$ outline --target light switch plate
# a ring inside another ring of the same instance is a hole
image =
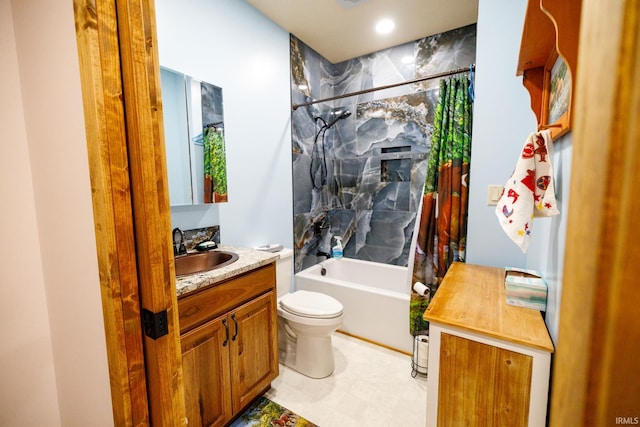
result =
[[[503,187],[502,185],[490,185],[488,186],[487,197],[487,205],[492,205],[494,206],[498,204]]]

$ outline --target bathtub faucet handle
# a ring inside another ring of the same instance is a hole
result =
[[[316,235],[320,235],[322,234],[322,230],[330,228],[330,224],[328,222],[326,217],[322,219],[318,222],[314,222],[314,234]]]

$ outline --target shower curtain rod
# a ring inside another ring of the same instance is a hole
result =
[[[418,83],[424,81],[461,73],[468,71],[475,71],[475,64],[472,64],[468,67],[464,67],[415,79],[403,82],[381,86],[349,93],[319,100],[315,100],[299,104],[293,103],[292,107],[294,111],[300,107],[311,105],[318,103],[336,100],[348,97],[355,96],[372,92],[396,87],[404,85]]]

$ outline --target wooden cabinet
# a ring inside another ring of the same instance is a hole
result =
[[[430,322],[429,339],[427,426],[545,426],[549,383],[550,356],[553,346],[540,312],[535,310],[507,305],[504,287],[504,269],[459,263],[453,263],[423,317]]]
[[[181,336],[182,358],[185,389],[186,414],[190,426],[215,426],[222,425],[232,417],[230,366],[228,346],[227,329],[223,323],[227,316],[221,316]]]
[[[268,387],[278,374],[277,337],[276,298],[275,292],[272,291],[253,301],[242,306],[229,315],[237,330],[232,333],[230,353],[231,370],[235,374],[231,375],[232,405],[236,413],[247,406],[251,401]],[[236,339],[232,338],[237,335]]]
[[[187,295],[179,299],[178,303],[181,331],[181,341],[187,418],[190,426],[222,426],[248,406],[252,400],[266,390],[278,374],[276,293],[275,288],[275,265],[267,266],[205,289]]]

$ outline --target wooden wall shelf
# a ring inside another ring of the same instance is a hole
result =
[[[577,70],[578,41],[582,0],[529,0],[526,13],[516,75],[523,75],[523,83],[530,95],[532,109],[536,116],[539,129],[550,128],[554,139],[570,130],[572,97],[574,93]],[[555,93],[551,91],[552,81],[558,76],[552,75],[559,67],[553,68],[559,56],[558,66],[563,60],[566,65],[571,84],[569,88],[567,105],[561,109],[564,113],[557,117],[550,113],[550,103],[553,105]]]

